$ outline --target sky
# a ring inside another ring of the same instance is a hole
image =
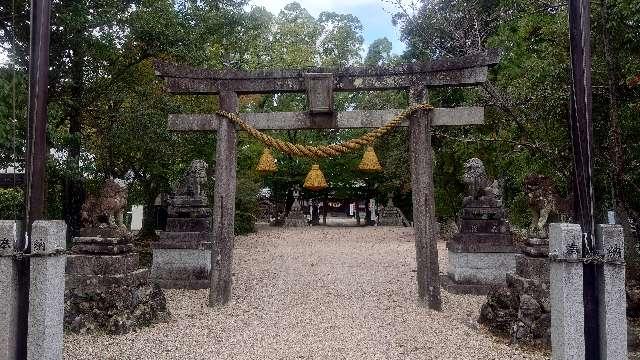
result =
[[[357,16],[363,24],[363,34],[365,41],[365,51],[372,42],[378,38],[387,37],[393,44],[393,53],[400,55],[405,50],[405,46],[400,40],[400,35],[399,30],[392,25],[392,14],[396,12],[396,7],[383,0],[296,0],[304,8],[308,10],[310,14],[316,17],[323,11],[331,11],[341,13],[348,13]],[[277,15],[280,10],[286,5],[294,0],[252,0],[250,5],[262,6],[271,12]],[[408,3],[412,0],[402,0]]]

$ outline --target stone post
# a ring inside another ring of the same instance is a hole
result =
[[[433,151],[431,143],[431,115],[423,112],[419,112],[410,119],[409,129],[410,137],[413,215],[415,234],[418,292],[419,298],[427,303],[430,308],[438,311],[442,309],[439,272],[437,241],[437,235],[435,227],[435,208],[433,174]],[[410,102],[414,104],[423,102],[427,95],[426,89],[411,88],[409,92]]]
[[[600,328],[600,358],[604,360],[627,359],[627,328],[626,305],[624,250],[624,237],[622,225],[597,225],[596,230],[596,248],[603,251],[605,263],[597,269],[599,318]]]
[[[550,283],[551,326],[552,360],[585,360],[584,314],[583,293],[583,263],[579,260],[582,255],[582,233],[580,225],[574,224],[557,223],[549,225],[550,233]]]
[[[232,262],[234,242],[234,227],[236,180],[236,131],[235,126],[230,120],[226,119],[220,123],[217,134],[213,214],[213,236],[211,256],[211,269],[209,303],[210,307],[227,304],[230,299],[232,283]],[[224,91],[220,95],[220,109],[232,113],[237,113],[239,106],[239,101],[237,93]]]
[[[0,359],[15,360],[17,355],[17,340],[16,336],[18,332],[18,275],[17,262],[14,256],[15,251],[14,245],[22,230],[22,226],[21,222],[4,220],[0,222]]]
[[[63,328],[66,255],[63,254],[66,247],[66,225],[64,221],[37,221],[33,222],[31,237],[31,256],[30,269],[31,273],[30,284],[30,297],[27,348],[27,360],[60,360],[63,356]]]

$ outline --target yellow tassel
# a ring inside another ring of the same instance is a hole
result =
[[[306,177],[304,184],[304,188],[314,191],[318,191],[328,187],[328,185],[319,165],[312,165],[311,169]]]
[[[372,146],[367,146],[361,162],[358,167],[359,170],[363,172],[368,172],[373,173],[382,171],[382,168],[380,164],[377,156]]]
[[[271,152],[269,148],[265,148],[258,163],[256,170],[260,173],[264,175],[271,173],[273,173],[277,171],[276,161]]]

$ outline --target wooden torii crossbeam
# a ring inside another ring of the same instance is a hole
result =
[[[241,115],[249,124],[258,129],[282,130],[286,129],[367,128],[380,127],[401,110],[359,111],[333,112],[333,91],[359,91],[406,90],[413,105],[427,100],[428,89],[432,87],[480,85],[487,80],[488,68],[498,63],[500,58],[499,52],[494,50],[486,53],[425,63],[388,67],[361,67],[338,70],[322,69],[260,71],[215,71],[161,62],[155,64],[156,75],[164,79],[168,92],[175,94],[220,95],[220,109],[229,112],[238,112],[238,95],[306,92],[309,112],[249,113]],[[420,299],[426,301],[431,309],[441,310],[441,304],[432,165],[431,126],[457,126],[483,124],[485,110],[481,107],[462,107],[450,109],[435,109],[429,112],[419,111],[412,116],[408,124],[410,131],[412,185],[418,291]],[[169,129],[176,131],[217,131],[216,159],[213,219],[213,234],[210,306],[228,303],[231,294],[236,178],[236,126],[226,118],[212,114],[182,114],[169,116]]]

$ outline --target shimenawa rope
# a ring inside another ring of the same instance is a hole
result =
[[[410,107],[403,111],[383,126],[367,133],[360,137],[337,144],[318,146],[296,144],[278,139],[264,133],[258,130],[247,123],[237,114],[224,111],[218,111],[217,114],[230,120],[258,140],[268,147],[276,149],[285,154],[301,157],[320,158],[335,157],[360,148],[373,142],[398,126],[406,119],[414,113],[420,110],[428,111],[433,109],[433,106],[426,104],[418,104]]]

